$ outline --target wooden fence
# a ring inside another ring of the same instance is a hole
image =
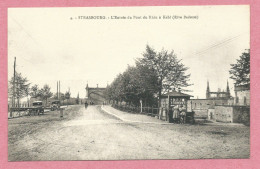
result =
[[[26,111],[29,106],[27,105],[29,104],[15,104],[14,107],[13,107],[8,104],[8,118],[20,117],[23,116],[28,115],[28,111]]]
[[[133,106],[123,105],[114,104],[111,106],[117,109],[131,113],[142,114],[144,114],[155,117],[155,116],[159,116],[159,108],[149,107],[142,107],[142,109],[141,111],[141,107],[137,107]]]

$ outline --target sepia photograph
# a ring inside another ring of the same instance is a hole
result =
[[[71,161],[94,160],[168,160],[191,159],[250,159],[250,5],[213,5],[211,6],[154,6],[132,7],[84,7],[8,8],[8,155],[8,161]]]

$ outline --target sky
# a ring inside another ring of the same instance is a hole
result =
[[[28,78],[32,85],[37,84],[41,87],[45,84],[49,85],[54,94],[56,90],[57,81],[60,80],[62,93],[70,89],[73,98],[79,93],[80,98],[84,98],[86,94],[85,89],[87,82],[90,87],[103,87],[112,82],[115,77],[126,69],[128,65],[134,65],[136,59],[141,57],[145,50],[146,45],[150,45],[157,51],[164,49],[175,53],[189,69],[187,73],[191,74],[190,81],[193,85],[187,88],[193,92],[188,93],[197,98],[206,98],[207,79],[209,82],[211,91],[226,89],[227,80],[229,81],[231,93],[234,97],[234,81],[229,78],[230,64],[234,63],[245,50],[250,48],[250,19],[249,6],[242,5],[238,6],[205,6],[139,7],[94,7],[62,8],[8,8],[8,80],[13,74],[14,57],[16,57],[16,70]],[[103,16],[107,19],[79,19],[79,16]],[[112,16],[129,16],[133,19],[112,19]],[[171,19],[158,19],[162,15],[171,17]],[[193,19],[184,19],[184,16],[197,16]],[[182,16],[182,19],[173,19],[175,16]],[[149,19],[150,16],[156,16],[157,19]],[[135,19],[139,15],[141,19]],[[148,19],[142,17],[147,15]]]

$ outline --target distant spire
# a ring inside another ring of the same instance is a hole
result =
[[[227,81],[227,92],[230,92],[229,85],[228,79]]]
[[[227,79],[227,87],[226,91],[227,93],[227,97],[228,97],[232,96],[230,94],[229,83]]]
[[[206,99],[209,99],[210,97],[210,92],[209,81],[207,79],[207,84],[206,95]]]

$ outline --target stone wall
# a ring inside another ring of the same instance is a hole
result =
[[[218,105],[220,106],[215,106],[215,117],[216,121],[223,122],[238,123],[242,123],[248,125],[250,124],[250,107],[248,106],[242,106],[232,105],[234,106],[224,105],[222,106]]]
[[[236,105],[250,105],[250,92],[249,90],[246,90],[242,91],[236,91],[236,95],[235,102]]]
[[[227,122],[232,123],[233,121],[233,107],[231,106],[215,106],[215,117],[216,121],[221,122]]]
[[[208,120],[216,120],[215,113],[215,109],[208,109]]]
[[[195,117],[206,118],[208,118],[208,109],[211,109],[215,107],[215,105],[224,105],[228,104],[228,100],[221,100],[205,99],[190,99],[192,100],[188,100],[187,107],[187,111],[194,111],[195,113]]]

